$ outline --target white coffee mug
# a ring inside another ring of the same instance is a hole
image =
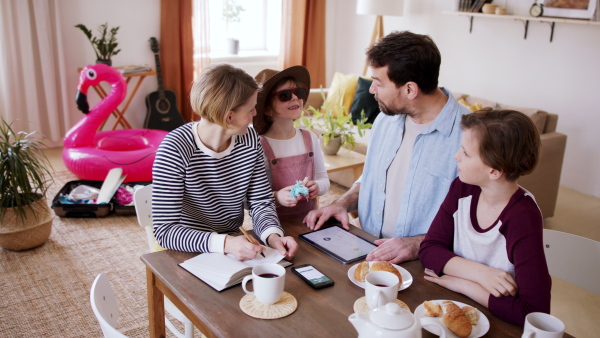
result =
[[[280,300],[284,289],[286,270],[281,266],[274,263],[264,263],[254,267],[251,275],[245,276],[242,282],[243,289],[247,294],[255,296],[258,301],[266,305],[271,305]],[[253,281],[253,291],[248,291],[246,287],[247,282],[251,280]]]
[[[391,302],[396,302],[399,285],[399,278],[391,272],[383,271],[375,271],[367,274],[365,278],[365,296],[368,307],[373,309]]]
[[[549,314],[538,312],[532,312],[527,315],[525,319],[524,331],[522,337],[523,338],[529,337],[542,338],[562,338],[565,330],[565,325],[561,320]]]

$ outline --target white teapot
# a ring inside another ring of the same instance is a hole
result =
[[[440,338],[446,338],[446,332],[439,321],[426,317],[418,319],[410,312],[402,308],[396,302],[392,302],[376,308],[367,313],[354,313],[350,315],[348,319],[354,326],[359,334],[359,338],[373,337],[390,338],[397,338],[414,337],[418,338],[422,337],[421,326],[437,326],[439,332],[441,332]]]

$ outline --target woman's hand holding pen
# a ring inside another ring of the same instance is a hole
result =
[[[238,260],[243,261],[252,259],[256,258],[258,254],[266,250],[264,247],[257,243],[252,243],[247,240],[245,236],[231,236],[227,235],[225,240],[224,253],[234,255]]]

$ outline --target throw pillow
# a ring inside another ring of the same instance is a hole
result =
[[[372,83],[372,80],[360,77],[358,80],[357,86],[350,112],[352,116],[352,120],[355,124],[361,117],[361,113],[364,109],[364,116],[367,117],[367,123],[373,123],[375,119],[380,112],[379,105],[375,98],[375,95],[370,93],[369,89]]]
[[[325,101],[323,104],[327,109],[332,109],[334,117],[340,112],[340,106],[342,107],[341,112],[344,116],[348,114],[353,101],[358,81],[358,76],[354,75],[347,75],[336,72],[333,79]]]
[[[480,103],[474,103],[473,105],[469,105],[466,101],[466,100],[462,98],[458,100],[458,102],[467,107],[472,112],[474,112],[483,108],[483,105]]]

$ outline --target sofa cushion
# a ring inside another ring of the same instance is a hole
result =
[[[339,106],[343,106],[342,111],[344,115],[348,114],[353,101],[357,86],[359,77],[355,75],[347,75],[342,73],[336,72],[333,79],[323,106],[327,107],[324,109],[332,109],[335,117],[339,111]]]
[[[527,108],[503,104],[493,101],[476,97],[471,96],[463,97],[467,107],[478,107],[480,104],[482,108],[490,107],[494,109],[506,109],[519,111],[530,117],[533,121],[540,134],[544,133],[545,126],[548,115],[548,113],[544,111],[533,108]]]
[[[468,105],[466,106],[481,105],[481,108],[485,108],[489,107],[495,109],[499,108],[498,107],[498,103],[495,101],[493,101],[485,99],[472,96],[467,96],[464,98]]]
[[[358,80],[358,82],[356,90],[350,111],[354,123],[361,118],[361,113],[364,109],[364,116],[367,117],[367,123],[373,123],[375,119],[380,112],[379,105],[376,99],[375,100],[375,95],[370,93],[369,89],[372,83],[372,80],[360,77]]]
[[[502,109],[506,109],[519,111],[530,117],[534,123],[540,134],[543,134],[548,114],[547,112],[533,108],[527,108],[514,106],[510,105],[500,104],[498,108]]]

